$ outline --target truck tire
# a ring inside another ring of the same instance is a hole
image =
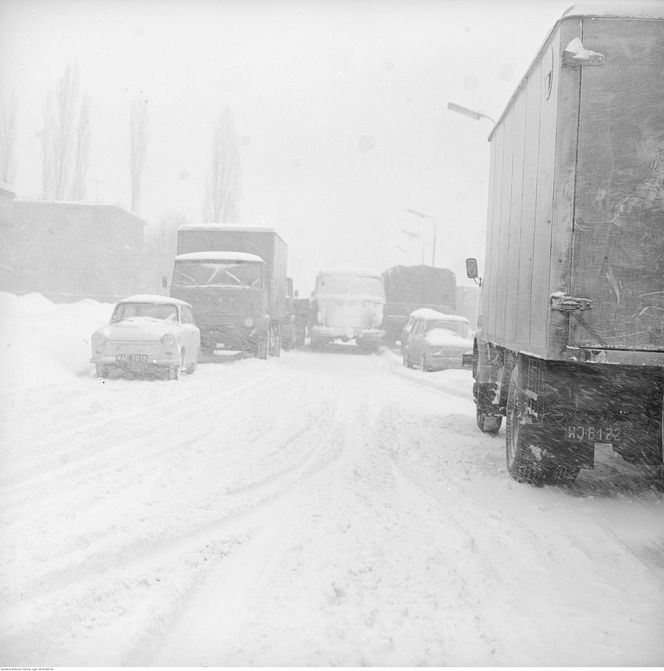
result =
[[[256,354],[257,358],[264,360],[268,359],[269,349],[269,331],[265,330],[267,331],[259,333],[257,337],[256,348]]]
[[[507,403],[506,422],[506,466],[511,477],[518,482],[523,482],[537,485],[543,483],[547,478],[547,473],[542,467],[533,463],[534,457],[525,442],[521,430],[522,418],[525,412],[519,369],[518,361],[512,371],[510,378]]]
[[[277,325],[271,325],[269,332],[269,355],[273,357],[280,357],[282,345],[280,325],[276,324]]]
[[[482,413],[476,410],[476,420],[478,428],[484,433],[491,434],[497,434],[502,424],[502,416],[489,415]]]

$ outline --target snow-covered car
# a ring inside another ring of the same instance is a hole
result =
[[[157,295],[134,295],[120,301],[115,306],[109,323],[93,333],[91,341],[92,355],[90,361],[95,364],[97,376],[106,378],[113,371],[122,371],[134,373],[159,373],[171,379],[177,379],[180,372],[192,373],[196,370],[200,347],[200,332],[195,323],[191,305],[178,299]]]
[[[430,308],[419,308],[411,312],[406,323],[403,327],[400,333],[399,339],[401,346],[401,350],[402,356],[405,350],[405,347],[408,336],[412,329],[414,324],[417,319],[427,319],[425,318],[435,319],[440,317],[442,313]]]
[[[446,368],[461,368],[463,364],[463,357],[473,346],[473,332],[469,319],[456,315],[450,315],[427,309],[427,312],[415,317],[402,347],[404,365],[410,367],[418,367],[425,371],[438,370]]]

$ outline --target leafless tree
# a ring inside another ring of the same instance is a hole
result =
[[[16,170],[15,142],[16,136],[16,96],[14,92],[0,111],[0,180],[11,184],[15,178]]]
[[[177,231],[180,226],[192,223],[187,215],[179,211],[172,211],[163,214],[155,224],[148,225],[145,236],[144,269],[145,273],[144,284],[151,291],[160,288],[161,277],[169,275],[172,269],[173,260],[177,250]]]
[[[82,197],[87,174],[89,143],[89,104],[86,96],[82,95],[77,65],[69,63],[57,83],[54,92],[48,95],[44,111],[44,125],[41,136],[43,177],[43,199],[60,199]]]
[[[212,147],[210,172],[208,177],[205,202],[203,210],[205,219],[211,222],[232,222],[237,221],[239,214],[238,208],[239,204],[240,172],[239,145],[231,110],[226,107],[221,111],[215,127]]]
[[[130,119],[130,166],[131,188],[131,210],[137,213],[139,206],[141,187],[141,179],[146,158],[147,142],[147,106],[142,97],[138,96],[132,100]]]
[[[84,94],[81,101],[80,111],[76,131],[74,150],[74,174],[71,194],[73,200],[83,200],[86,195],[86,181],[89,162],[90,126],[90,118],[89,114],[90,104],[88,95]]]

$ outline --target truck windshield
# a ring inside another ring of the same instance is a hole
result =
[[[367,295],[384,298],[384,291],[382,278],[376,277],[357,275],[323,275],[318,278],[316,289],[316,293],[321,296],[328,295],[342,294]]]
[[[262,264],[256,262],[238,261],[176,261],[172,285],[181,287],[200,286],[235,287],[262,288]]]
[[[593,300],[592,327],[584,336],[597,343],[617,347],[662,345],[662,317],[664,305],[664,149],[664,116],[661,85],[664,56],[664,34],[661,21],[604,19],[583,22],[583,43],[606,57],[603,66],[583,68],[579,123],[577,189],[575,207],[575,252],[573,262],[573,279],[578,293]]]

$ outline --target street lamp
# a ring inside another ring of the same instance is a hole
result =
[[[433,217],[413,209],[407,208],[407,212],[419,217],[428,219],[432,222],[433,228],[432,253],[432,266],[435,266],[436,243],[437,239],[437,226],[435,221]]]
[[[494,124],[496,123],[494,119],[484,113],[467,108],[452,102],[448,102],[447,108],[450,110],[477,120],[484,118],[490,121]]]
[[[425,253],[425,242],[423,237],[419,233],[403,229],[401,232],[405,234],[409,237],[411,241],[415,239],[419,239],[422,244],[422,265],[425,261],[424,259]]]

